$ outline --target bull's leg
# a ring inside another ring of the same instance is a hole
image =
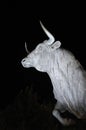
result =
[[[74,120],[69,118],[70,119],[64,118],[60,115],[59,109],[62,113],[63,112],[67,111],[63,108],[64,107],[59,104],[56,104],[54,109],[52,113],[55,118],[58,119],[59,122],[64,125],[67,126],[75,124],[75,121]]]

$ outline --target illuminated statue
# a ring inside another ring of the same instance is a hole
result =
[[[54,96],[57,101],[57,102],[54,109],[52,113],[63,125],[69,125],[73,123],[74,123],[72,119],[68,119],[64,118],[61,117],[60,112],[62,113],[66,111],[66,110],[75,115],[77,118],[82,119],[86,118],[86,73],[82,66],[72,53],[64,49],[60,48],[61,44],[61,42],[59,41],[55,41],[55,39],[51,33],[45,28],[41,22],[40,23],[42,28],[48,37],[49,39],[45,41],[42,43],[38,44],[36,48],[30,53],[28,53],[27,57],[24,58],[21,62],[23,66],[23,67],[27,68],[32,67],[36,68],[38,71],[42,72],[46,72],[49,76],[51,80],[53,86],[53,90]],[[27,51],[27,46],[26,49]],[[25,45],[26,47],[26,44]]]

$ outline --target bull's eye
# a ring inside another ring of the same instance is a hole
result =
[[[41,51],[42,50],[42,46],[39,46],[38,50]]]

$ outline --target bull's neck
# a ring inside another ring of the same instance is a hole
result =
[[[59,65],[58,61],[57,57],[58,59],[57,54],[56,56],[55,54],[51,56],[51,62],[49,64],[48,71],[47,72],[51,80],[57,78],[55,77],[59,76]]]

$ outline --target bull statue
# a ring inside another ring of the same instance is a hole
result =
[[[27,58],[26,56],[21,62],[23,66],[23,67],[28,68],[33,67],[37,69],[38,71],[42,72],[46,72],[49,76],[51,80],[53,86],[53,90],[54,96],[57,101],[53,111],[52,112],[53,116],[62,124],[66,126],[73,124],[74,122],[72,118],[63,118],[60,113],[64,113],[66,111],[73,114],[74,115],[79,119],[85,119],[86,117],[86,72],[82,66],[72,53],[67,50],[60,48],[61,44],[61,42],[59,41],[55,41],[55,39],[53,35],[47,30],[41,22],[40,23],[42,28],[48,37],[49,39],[44,41],[43,43],[38,44],[36,48],[30,53],[28,52]],[[27,49],[27,46],[26,49],[28,51]],[[24,45],[26,46],[26,44]]]

